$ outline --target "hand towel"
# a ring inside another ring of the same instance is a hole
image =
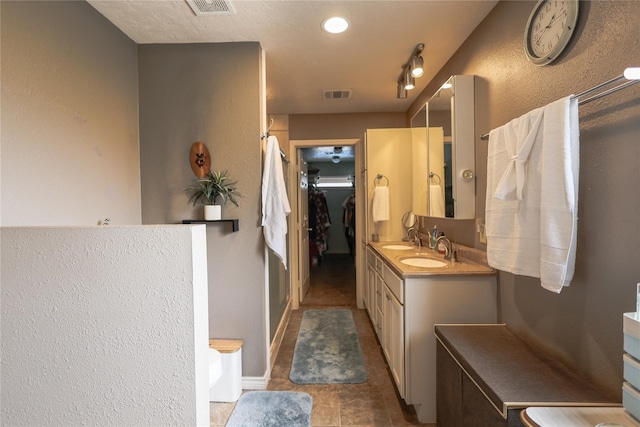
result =
[[[486,223],[487,243],[487,258],[492,267],[516,274],[541,278],[541,284],[545,289],[559,293],[563,286],[569,286],[574,271],[577,228],[577,204],[579,161],[579,129],[577,100],[567,97],[524,115],[501,127],[491,131],[487,167]]]
[[[435,184],[429,184],[429,215],[436,217],[445,217],[445,204],[444,197],[441,185]]]
[[[287,221],[286,217],[291,211],[284,179],[282,161],[278,141],[275,136],[268,136],[266,144],[265,160],[262,179],[262,223],[265,240],[269,248],[271,248],[281,261],[285,269],[287,269],[287,261],[286,257],[287,249],[286,237],[287,233]]]
[[[389,190],[387,186],[376,186],[373,193],[372,208],[372,218],[374,222],[386,221],[389,220]]]

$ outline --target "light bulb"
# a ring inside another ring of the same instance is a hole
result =
[[[412,76],[410,72],[407,72],[405,76],[405,82],[404,89],[406,90],[410,90],[415,88],[415,80],[413,76]]]
[[[421,77],[424,73],[424,67],[423,69],[424,62],[422,57],[420,56],[414,56],[411,63],[411,72],[412,76],[417,77]]]
[[[346,31],[349,26],[349,22],[345,18],[339,17],[333,17],[325,20],[322,25],[323,29],[328,32],[336,34]]]

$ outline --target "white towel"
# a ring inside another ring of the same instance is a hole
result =
[[[429,184],[429,215],[435,217],[445,217],[445,204],[444,197],[441,185],[437,184]]]
[[[287,222],[286,217],[291,211],[284,180],[281,156],[278,141],[274,135],[267,138],[265,160],[262,181],[262,220],[263,232],[267,245],[271,248],[281,261],[286,269],[287,265],[286,255],[287,251],[286,237],[287,233]]]
[[[490,132],[487,179],[486,214],[487,254],[489,264],[495,268],[517,274],[541,278],[543,288],[558,293],[571,282],[574,273],[577,229],[577,209],[579,166],[579,128],[577,100],[566,97],[522,116],[505,125]]]
[[[387,186],[376,186],[373,193],[372,208],[372,218],[374,222],[386,221],[389,220],[389,190]]]

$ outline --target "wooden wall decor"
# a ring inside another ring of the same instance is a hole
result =
[[[211,166],[211,160],[209,152],[205,144],[198,141],[192,144],[190,152],[190,162],[192,169],[194,173],[197,177],[201,178],[205,177],[210,170]]]

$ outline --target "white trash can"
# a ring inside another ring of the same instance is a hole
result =
[[[223,339],[209,339],[209,348],[213,348],[220,352],[222,361],[222,377],[214,385],[210,390],[210,402],[236,402],[242,393],[242,350],[243,340]]]

